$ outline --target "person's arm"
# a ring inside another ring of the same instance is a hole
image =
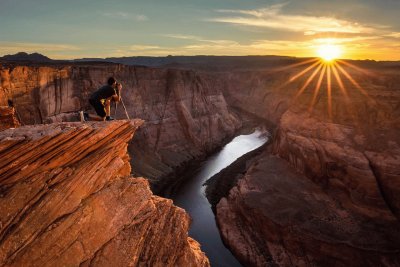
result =
[[[116,90],[116,94],[112,96],[112,99],[116,102],[120,102],[121,100],[121,96],[122,84],[118,83],[116,87],[117,87]]]

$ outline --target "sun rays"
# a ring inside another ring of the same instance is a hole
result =
[[[373,75],[369,72],[344,60],[338,60],[329,56],[326,58],[315,58],[292,64],[288,66],[277,69],[274,71],[282,71],[301,67],[303,68],[291,76],[284,84],[280,85],[278,89],[282,89],[297,80],[304,79],[304,83],[302,82],[298,87],[297,91],[293,97],[294,102],[309,89],[313,90],[309,99],[308,111],[312,113],[323,93],[326,95],[327,104],[326,111],[330,119],[332,119],[333,113],[333,95],[336,95],[338,91],[341,95],[346,109],[350,115],[351,120],[356,120],[351,111],[353,109],[351,101],[351,95],[355,92],[349,91],[349,84],[351,84],[351,90],[356,90],[369,99],[371,98],[365,90],[348,71],[350,69],[370,75]],[[308,101],[305,97],[304,100]]]

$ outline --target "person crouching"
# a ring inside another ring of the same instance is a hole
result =
[[[86,117],[95,120],[99,121],[103,121],[108,120],[106,121],[115,120],[110,115],[110,105],[112,100],[116,102],[121,102],[121,93],[122,85],[119,83],[117,83],[114,77],[110,77],[107,82],[107,85],[103,86],[93,93],[89,99],[89,102],[96,112],[99,117],[94,117],[86,115]]]

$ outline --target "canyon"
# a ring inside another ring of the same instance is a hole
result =
[[[11,100],[22,125],[57,122],[77,119],[77,111],[88,109],[87,100],[91,92],[103,84],[108,76],[114,75],[125,86],[122,93],[129,116],[145,120],[128,146],[130,169],[131,176],[143,176],[148,180],[154,192],[162,192],[165,187],[179,182],[179,174],[188,163],[203,159],[235,135],[242,125],[243,117],[251,115],[268,124],[273,134],[271,144],[249,161],[237,184],[216,204],[216,217],[224,242],[245,266],[395,266],[400,264],[400,146],[400,70],[398,65],[372,62],[357,62],[342,66],[348,76],[341,72],[339,77],[332,73],[329,91],[326,77],[321,80],[321,89],[317,91],[318,77],[309,81],[311,72],[293,79],[307,67],[300,59],[283,59],[278,63],[249,65],[233,68],[219,67],[217,71],[207,69],[207,64],[191,66],[175,64],[177,68],[151,68],[99,62],[93,63],[3,64],[0,71],[0,106],[7,106],[7,100]],[[178,239],[188,247],[185,259],[190,258],[199,264],[205,264],[196,242],[185,237]],[[120,120],[126,115],[120,105],[115,114]],[[112,243],[109,254],[116,253],[118,238]],[[187,230],[188,220],[180,218]],[[139,179],[136,183],[146,183]]]

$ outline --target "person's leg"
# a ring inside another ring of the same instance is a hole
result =
[[[110,116],[110,112],[111,100],[109,99],[108,98],[105,102],[105,108],[106,116]]]
[[[94,108],[96,112],[99,117],[95,116],[90,116],[89,114],[89,118],[96,121],[105,121],[106,117],[106,115],[105,106],[98,100],[89,100],[90,103]]]
[[[111,112],[110,109],[111,111],[111,99],[113,98],[109,97],[111,98],[106,99],[104,103],[104,106],[106,115],[106,119],[107,121],[112,120],[113,120],[115,119],[110,116]]]

